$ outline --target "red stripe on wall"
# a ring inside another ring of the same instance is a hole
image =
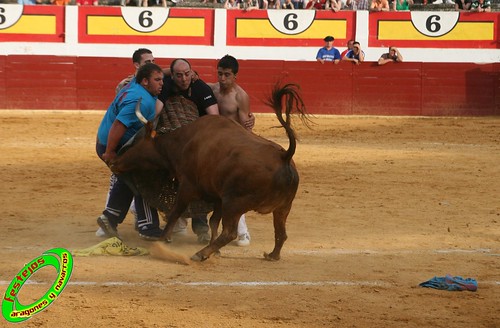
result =
[[[358,66],[343,62],[337,65],[311,62],[241,60],[237,81],[249,94],[251,102],[251,110],[255,112],[272,112],[264,103],[276,82],[300,84],[302,97],[310,113],[317,114],[392,115],[469,116],[500,115],[500,64],[479,65],[470,63],[390,63],[380,67],[375,63],[364,63]],[[135,71],[130,59],[78,57],[32,56],[0,56],[0,98],[3,109],[106,109],[112,101],[117,83]],[[195,59],[191,61],[192,66],[206,82],[216,82],[216,60]],[[172,59],[157,57],[156,62],[163,67],[168,67]]]

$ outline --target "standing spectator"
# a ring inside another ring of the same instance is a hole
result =
[[[406,11],[410,10],[409,7],[409,5],[413,5],[414,1],[412,0],[393,0],[392,5],[394,11]]]
[[[330,9],[334,12],[336,12],[340,11],[342,7],[342,3],[341,0],[326,0],[325,7],[326,10]]]
[[[296,9],[294,2],[291,1],[293,0],[285,0],[282,5],[282,9]]]
[[[346,9],[349,10],[369,10],[370,6],[368,0],[347,0],[346,3]]]
[[[338,64],[340,60],[341,59],[339,50],[333,47],[334,40],[334,36],[328,36],[324,38],[325,44],[325,46],[319,49],[316,58],[317,61],[323,64],[326,62],[334,62],[334,64]]]
[[[387,53],[382,54],[380,58],[378,60],[378,65],[385,65],[386,63],[393,62],[403,62],[403,57],[397,48],[393,46],[392,46],[390,47],[389,48],[389,52]]]
[[[472,0],[455,0],[455,10],[458,11],[466,11],[470,10],[471,4],[472,4]]]
[[[372,0],[370,7],[370,11],[378,12],[383,11],[389,11],[389,4],[387,0]]]
[[[357,65],[358,65],[363,62],[364,62],[365,55],[361,48],[360,43],[355,41],[353,44],[353,49],[347,52],[345,56],[341,59],[343,60],[350,61]]]
[[[472,2],[470,11],[477,12],[491,12],[491,4],[490,0],[477,0]]]
[[[341,59],[343,58],[348,51],[352,50],[353,46],[353,45],[355,41],[351,39],[347,43],[347,49],[344,50],[341,54]]]
[[[303,9],[304,7],[304,0],[292,0],[292,2],[294,6],[295,9]]]

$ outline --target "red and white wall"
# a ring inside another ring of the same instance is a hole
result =
[[[246,13],[240,10],[112,7],[38,6],[0,5],[0,108],[73,109],[105,109],[112,99],[114,86],[123,77],[133,72],[130,56],[139,47],[151,48],[160,65],[167,66],[174,57],[188,58],[206,81],[215,81],[216,60],[227,53],[239,58],[241,66],[238,80],[251,96],[253,112],[269,111],[261,103],[277,80],[301,84],[306,104],[311,112],[331,114],[436,115],[500,115],[500,72],[499,13],[419,12],[391,12],[387,13],[311,11],[257,10]],[[335,46],[342,50],[349,39],[361,41],[368,62],[356,67],[348,63],[321,65],[314,60],[325,35],[335,36]],[[374,63],[390,44],[399,46],[406,63],[378,66]]]

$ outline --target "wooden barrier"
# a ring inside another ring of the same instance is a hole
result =
[[[315,114],[371,115],[477,116],[500,115],[500,64],[440,63],[404,63],[379,66],[375,63],[364,63],[358,66],[343,62],[337,65],[313,62],[241,60],[238,81],[251,97],[251,109],[255,112],[270,112],[263,102],[276,82],[296,83],[301,86],[302,94],[309,111]],[[2,109],[106,109],[114,96],[114,88],[119,81],[133,72],[132,60],[123,58],[111,58],[15,55],[11,56],[0,56],[0,100]],[[216,60],[195,59],[191,61],[193,68],[208,82],[216,82]],[[172,59],[157,58],[157,64],[167,67]]]

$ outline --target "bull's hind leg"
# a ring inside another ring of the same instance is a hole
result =
[[[283,245],[287,238],[286,229],[286,221],[291,208],[291,205],[287,207],[275,209],[273,212],[273,220],[275,235],[275,246],[272,252],[268,254],[269,253],[264,253],[265,260],[276,261],[280,259],[280,253]]]

